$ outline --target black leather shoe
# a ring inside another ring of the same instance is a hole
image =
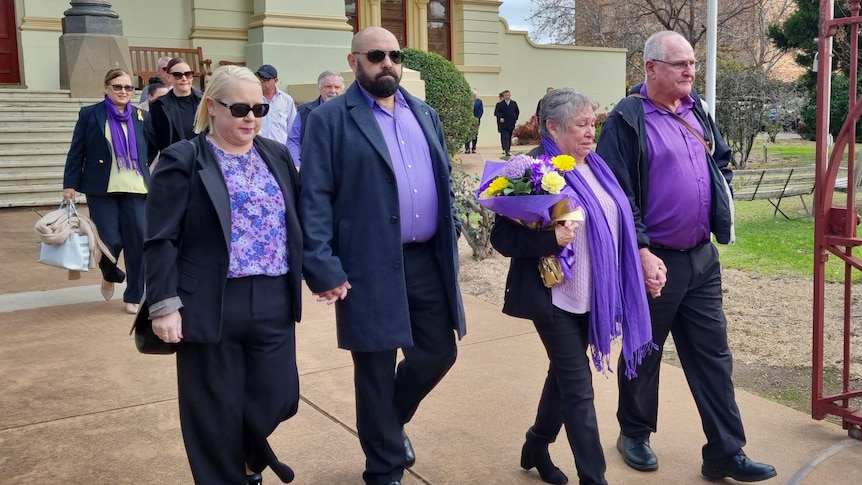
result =
[[[406,462],[403,468],[411,468],[415,464],[416,460],[415,453],[410,440],[406,435],[402,433],[404,441],[403,442],[406,458]]]
[[[262,475],[259,473],[252,473],[254,474],[247,475],[247,485],[262,485],[263,481],[262,479]]]
[[[393,481],[386,485],[401,485],[401,481]]]
[[[740,482],[754,482],[766,480],[775,477],[777,473],[774,467],[770,465],[751,461],[741,450],[737,454],[732,457],[722,460],[704,460],[702,467],[702,475],[711,479],[718,479],[729,477]]]
[[[648,439],[638,439],[620,435],[617,441],[617,450],[621,453],[625,463],[632,468],[639,471],[654,471],[658,469],[658,461],[656,456],[651,449]]]

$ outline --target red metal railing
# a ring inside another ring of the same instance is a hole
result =
[[[856,188],[853,175],[855,171],[855,137],[857,120],[862,116],[862,101],[858,99],[856,89],[858,73],[858,42],[861,0],[850,0],[850,16],[834,19],[830,0],[820,0],[817,101],[816,152],[817,180],[815,184],[814,271],[812,397],[812,417],[820,420],[830,414],[839,417],[851,436],[862,440],[862,413],[850,401],[862,396],[862,389],[852,389],[851,364],[854,358],[851,353],[852,295],[852,278],[854,270],[862,272],[862,259],[853,255],[853,248],[862,245],[862,240],[857,235],[858,214],[854,206]],[[830,254],[844,261],[843,286],[843,332],[840,386],[830,383],[832,387],[840,387],[840,391],[824,394],[825,372],[824,360],[825,348],[825,266]],[[830,86],[832,70],[832,39],[839,28],[849,30],[850,48],[848,117],[844,122],[835,141],[831,156],[828,150],[828,137]],[[833,197],[837,174],[846,153],[847,162],[847,200],[843,206],[833,206]]]

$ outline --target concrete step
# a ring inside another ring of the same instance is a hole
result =
[[[21,186],[31,187],[38,186],[51,186],[60,191],[62,190],[63,178],[63,170],[49,172],[11,172],[3,171],[0,175],[0,190],[7,188],[13,188]]]
[[[78,117],[77,111],[57,112],[40,116],[34,116],[20,115],[16,116],[0,111],[0,128],[12,128],[22,126],[46,127],[67,128],[71,133],[77,121]]]
[[[62,190],[54,188],[49,191],[36,191],[32,189],[25,193],[5,194],[0,191],[0,208],[21,207],[48,206],[58,206],[62,198]]]
[[[73,116],[77,120],[78,114],[80,110],[81,106],[73,105],[47,106],[42,105],[36,106],[8,105],[0,108],[0,117],[15,119],[25,116],[38,116],[40,117],[58,115],[65,119],[69,116]]]
[[[54,149],[61,149],[67,152],[72,144],[70,139],[63,141],[59,140],[51,141],[46,141],[42,139],[30,139],[17,137],[15,138],[7,138],[0,143],[3,152],[10,150],[20,150],[49,148]]]
[[[71,92],[68,90],[39,90],[15,88],[0,88],[0,99],[19,98],[27,98],[38,97],[43,100],[52,99],[71,99]]]
[[[0,108],[10,106],[29,106],[33,107],[68,106],[84,106],[97,103],[103,101],[103,98],[45,98],[38,96],[28,96],[6,97],[0,96]]]
[[[65,127],[49,126],[37,126],[23,124],[13,127],[0,127],[0,146],[5,146],[6,140],[27,139],[35,139],[48,142],[61,141],[71,142],[72,134],[73,130]]]

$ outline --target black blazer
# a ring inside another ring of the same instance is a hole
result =
[[[71,146],[67,155],[64,173],[63,188],[72,188],[81,193],[97,196],[106,196],[114,152],[106,137],[107,106],[102,102],[81,108],[72,136]],[[132,109],[132,122],[135,132],[138,155],[138,163],[147,186],[150,184],[150,173],[147,166],[154,159],[156,152],[150,126],[150,117],[148,113],[129,104],[127,109]]]
[[[177,98],[172,89],[171,91],[151,102],[149,107],[152,118],[152,124],[158,149],[163,150],[174,143],[185,139],[185,134],[182,129],[183,123],[182,114],[180,111]],[[195,101],[196,107],[201,102],[202,96],[201,92],[197,89],[193,89],[191,95]],[[193,119],[189,122],[193,123]]]
[[[204,133],[191,140],[175,144],[162,151],[154,173],[147,205],[147,225],[144,254],[146,280],[146,298],[152,305],[178,296],[183,305],[182,309],[184,342],[215,343],[220,340],[223,293],[227,277],[231,231],[231,212],[228,190],[214,152],[206,140]],[[298,175],[286,147],[282,144],[257,136],[253,143],[281,188],[285,202],[285,222],[287,227],[290,291],[293,321],[300,321],[301,307],[302,234],[297,213]]]
[[[510,100],[508,107],[504,101],[498,102],[495,107],[495,116],[498,127],[507,131],[514,131],[520,112],[517,104],[514,100]],[[499,122],[502,117],[504,119],[504,123]]]
[[[540,258],[558,254],[561,249],[556,240],[555,231],[534,230],[517,223],[506,217],[497,215],[490,237],[491,244],[501,254],[511,258],[504,296],[503,312],[508,315],[525,319],[550,321],[553,312],[551,290],[543,285],[538,268]],[[530,152],[530,156],[540,156],[544,151],[540,146]]]

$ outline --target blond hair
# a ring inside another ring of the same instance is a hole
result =
[[[201,133],[207,130],[210,126],[211,120],[207,98],[211,98],[217,100],[226,95],[235,81],[245,81],[254,83],[260,86],[260,81],[254,73],[246,67],[233,65],[226,65],[218,68],[213,72],[211,77],[207,84],[200,103],[197,109],[194,122],[194,129],[195,133]]]

